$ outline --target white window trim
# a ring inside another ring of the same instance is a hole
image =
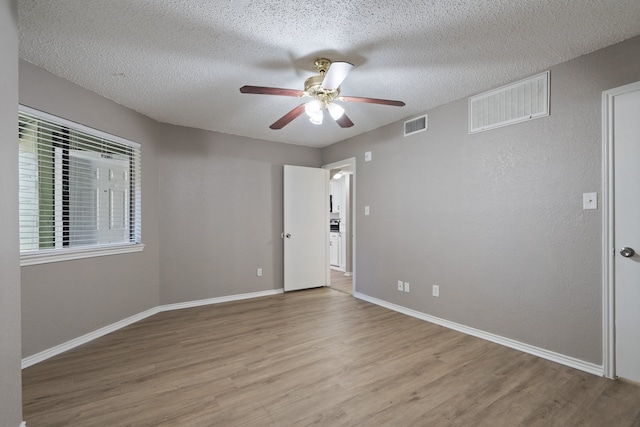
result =
[[[142,252],[145,246],[143,243],[125,243],[118,245],[113,245],[82,247],[63,249],[56,248],[23,252],[20,255],[20,266],[27,266],[43,264],[112,255]],[[135,142],[74,122],[19,104],[19,111],[37,116],[43,119],[68,127],[121,143],[138,149],[142,146]]]
[[[56,262],[90,258],[102,256],[122,254],[138,252],[142,252],[145,246],[143,243],[135,244],[112,245],[101,247],[73,248],[64,250],[56,249],[32,251],[34,253],[23,253],[20,258],[20,266],[29,266]]]

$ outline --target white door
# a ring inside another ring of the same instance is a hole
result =
[[[628,88],[628,92],[615,95],[613,99],[613,122],[610,126],[613,132],[614,188],[613,194],[614,206],[614,238],[615,252],[614,259],[615,303],[616,375],[640,383],[640,255],[632,252],[640,252],[640,84]]]
[[[284,290],[288,291],[326,286],[328,282],[329,206],[328,195],[329,171],[323,169],[285,165],[284,170]]]

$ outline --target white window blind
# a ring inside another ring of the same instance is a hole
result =
[[[141,211],[140,148],[139,144],[25,107],[20,106],[19,119],[19,211],[21,255],[65,252],[137,244],[141,243]]]

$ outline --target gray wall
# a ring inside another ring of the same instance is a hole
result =
[[[319,149],[277,143],[181,127],[166,125],[160,151],[160,179],[161,197],[159,206],[161,235],[160,278],[161,304],[196,300],[245,293],[283,288],[283,243],[281,237],[283,226],[283,164],[320,167],[321,154]],[[257,277],[255,270],[259,267],[263,268],[263,277]]]
[[[20,355],[21,342],[20,307],[20,274],[18,252],[18,173],[17,169],[18,147],[16,143],[18,62],[17,0],[1,0],[0,5],[0,181],[3,185],[3,196],[0,205],[0,221],[3,225],[0,229],[0,425],[10,427],[18,427],[22,420],[22,402]]]
[[[582,193],[597,191],[601,196],[601,91],[640,80],[640,36],[608,48],[551,68],[551,116],[478,134],[468,135],[466,98],[429,111],[429,130],[406,138],[402,136],[402,121],[323,149],[323,165],[357,156],[357,219],[356,276],[358,292],[428,314],[598,364],[602,363],[601,280],[601,207],[595,211],[582,211]],[[411,294],[396,291],[397,279],[411,282]],[[431,297],[431,285],[440,285],[440,298]],[[364,163],[364,151],[372,151],[373,162]],[[363,216],[364,205],[371,206],[371,216]]]
[[[19,95],[21,104],[140,143],[142,148],[142,240],[146,246],[143,252],[22,267],[22,316],[23,358],[159,305],[158,178],[158,158],[156,141],[161,131],[161,125],[154,121],[24,61],[20,61]]]
[[[20,103],[142,144],[142,235],[145,248],[143,252],[22,267],[22,357],[29,356],[161,304],[181,302],[282,288],[283,277],[282,240],[282,164],[320,166],[321,150],[226,135],[158,123],[29,63],[20,61]],[[256,277],[256,267],[263,267],[263,277]]]

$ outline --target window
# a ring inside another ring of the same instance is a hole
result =
[[[25,107],[21,106],[19,117],[19,215],[21,264],[25,265],[141,250],[140,175],[140,145],[135,143]]]

